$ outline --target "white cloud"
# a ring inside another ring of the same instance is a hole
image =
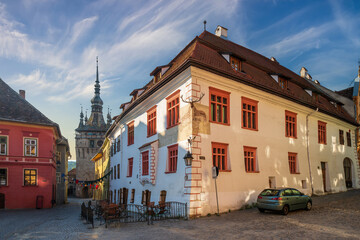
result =
[[[72,44],[76,43],[78,39],[85,35],[87,31],[93,27],[94,23],[98,20],[98,16],[92,16],[94,17],[86,18],[74,24],[73,28],[72,29],[72,35],[70,40],[70,44]]]
[[[282,40],[273,44],[267,46],[263,51],[266,55],[280,57],[287,55],[291,53],[294,54],[295,52],[300,53],[307,50],[319,48],[322,41],[328,41],[321,38],[324,34],[329,32],[333,28],[331,23],[327,23],[316,27],[311,27],[304,30],[300,32],[286,37]]]

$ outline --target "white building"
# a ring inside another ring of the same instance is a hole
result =
[[[190,216],[198,216],[216,212],[215,184],[212,175],[212,168],[215,164],[220,170],[217,182],[220,212],[237,209],[247,204],[252,204],[261,190],[268,187],[295,187],[307,194],[346,191],[345,177],[351,180],[351,187],[359,188],[359,166],[354,135],[357,125],[354,119],[341,107],[342,103],[317,88],[307,80],[310,76],[302,72],[302,77],[280,65],[274,58],[269,59],[226,39],[227,29],[219,27],[215,35],[205,31],[188,44],[168,65],[158,67],[150,74],[155,77],[144,88],[133,90],[131,101],[120,106],[123,110],[107,133],[107,137],[112,141],[111,167],[114,173],[110,183],[110,196],[113,202],[133,202],[137,204],[162,201],[176,201],[188,203]],[[191,151],[194,158],[191,166],[185,166],[183,158],[188,150],[188,138],[193,139]]]

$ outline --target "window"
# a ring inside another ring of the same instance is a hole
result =
[[[35,169],[24,169],[24,186],[36,186],[37,184],[37,170]]]
[[[128,177],[132,177],[133,163],[133,158],[129,158],[128,161],[127,178]]]
[[[115,188],[114,193],[114,203],[118,203],[116,201],[116,192],[117,192]]]
[[[287,89],[288,84],[286,79],[285,79],[281,77],[279,77],[279,86],[283,89]]]
[[[326,125],[327,123],[320,121],[318,121],[318,143],[322,144],[326,144]]]
[[[343,130],[339,130],[339,141],[340,145],[344,145],[344,131]]]
[[[116,165],[113,167],[114,171],[114,178],[115,180],[117,176],[116,171]]]
[[[151,191],[147,190],[143,191],[142,192],[142,204],[144,205],[148,205],[150,203],[151,195]]]
[[[120,164],[117,164],[117,178],[120,179]]]
[[[135,191],[135,189],[132,189],[131,194],[131,198],[130,203],[134,203]]]
[[[168,193],[164,190],[163,189],[160,193],[160,202],[165,202],[166,200],[166,193]]]
[[[112,157],[114,153],[113,150],[113,145],[111,143],[110,148],[110,153],[111,157]]]
[[[257,162],[256,155],[256,151],[257,149],[253,147],[245,147],[244,145],[244,153],[245,167],[245,171],[248,172],[258,172],[257,169],[257,165],[256,160]]]
[[[123,204],[127,204],[128,198],[128,189],[127,188],[123,188],[122,191],[123,193],[121,199],[121,203]]]
[[[113,180],[114,167],[113,169],[112,167],[111,176],[111,180]]]
[[[56,172],[56,180],[57,184],[60,184],[61,182],[61,173],[60,172]]]
[[[7,155],[7,137],[5,136],[0,136],[0,155]]]
[[[227,150],[228,146],[227,144],[219,143],[212,143],[212,152],[213,166],[214,166],[218,167],[219,171],[226,171],[228,170],[227,161]]]
[[[149,175],[149,151],[144,151],[146,152],[142,152],[142,175]]]
[[[257,116],[258,112],[258,106],[257,108],[258,102],[259,101],[257,101],[243,97],[242,98],[242,128],[253,130],[258,130],[258,120]]]
[[[132,121],[132,122],[128,124],[128,145],[130,145],[134,144],[134,121]]]
[[[351,147],[351,135],[350,131],[348,132],[346,132],[347,140],[347,146]]]
[[[167,99],[167,128],[169,128],[179,124],[179,105],[180,107],[179,96],[180,90],[177,91],[165,99]]]
[[[0,169],[0,186],[7,186],[7,169]]]
[[[25,156],[37,156],[37,139],[29,138],[25,138],[24,141],[24,146]]]
[[[285,111],[285,123],[286,121],[285,130],[285,135],[286,137],[297,138],[297,114],[289,111]]]
[[[156,105],[149,110],[147,112],[147,137],[149,137],[155,134],[156,134]]]
[[[175,173],[177,171],[177,167],[178,151],[178,144],[171,146],[168,147],[168,158],[167,169],[167,173]]]
[[[118,139],[117,142],[117,152],[121,151],[120,150],[120,139]]]
[[[94,140],[90,140],[90,148],[94,148],[95,146]]]
[[[289,169],[291,174],[295,174],[298,173],[297,164],[297,153],[290,153],[289,151],[288,155]]]
[[[240,73],[241,69],[241,61],[238,59],[234,57],[230,56],[230,60],[231,66],[235,71],[239,71]]]
[[[223,124],[229,125],[230,123],[229,118],[230,110],[229,105],[230,107],[230,93],[225,91],[209,87],[210,97],[210,122],[218,123]]]
[[[112,145],[114,154],[115,155],[117,151],[116,150],[116,140],[114,140],[113,147]]]

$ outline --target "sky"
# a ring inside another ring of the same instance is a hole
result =
[[[26,99],[50,119],[60,125],[62,135],[69,139],[72,159],[75,159],[75,129],[78,125],[81,105],[90,116],[91,106],[90,100],[93,96],[96,70],[96,56],[99,56],[99,72],[105,120],[109,108],[112,116],[120,114],[120,105],[130,100],[129,94],[135,89],[143,87],[151,78],[149,74],[158,66],[167,64],[194,38],[204,30],[203,20],[207,21],[206,29],[213,34],[218,24],[228,29],[228,39],[268,57],[275,57],[279,63],[298,74],[302,66],[307,68],[311,76],[324,86],[333,90],[341,90],[349,87],[357,74],[360,51],[360,0],[299,1],[265,0],[165,0],[98,0],[0,0],[0,78],[15,90],[24,89],[26,93]]]

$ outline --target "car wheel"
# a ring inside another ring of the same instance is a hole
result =
[[[306,208],[304,208],[308,211],[311,210],[312,206],[312,205],[311,201],[308,201],[306,205]]]
[[[289,211],[289,206],[287,205],[285,205],[282,210],[282,213],[283,215],[287,215]]]
[[[257,209],[262,213],[266,212],[265,211],[264,209],[260,208]]]

